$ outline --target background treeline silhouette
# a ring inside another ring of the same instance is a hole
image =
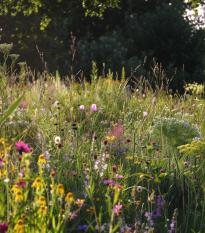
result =
[[[116,70],[121,77],[122,67],[125,67],[126,76],[130,76],[131,68],[134,68],[143,63],[145,56],[147,56],[145,65],[140,67],[135,75],[138,77],[142,74],[146,78],[151,70],[150,66],[154,67],[153,62],[153,57],[160,67],[168,79],[175,75],[169,87],[175,90],[183,91],[184,81],[202,83],[204,79],[204,72],[205,66],[204,61],[205,53],[204,38],[205,34],[203,29],[196,30],[193,23],[183,17],[186,8],[191,7],[191,3],[187,5],[180,0],[122,0],[119,4],[120,8],[110,8],[106,9],[102,17],[95,17],[85,16],[86,9],[82,7],[82,0],[69,0],[69,4],[73,1],[72,10],[69,11],[69,7],[64,1],[60,1],[62,6],[54,8],[58,1],[55,0],[51,1],[44,1],[44,7],[38,9],[38,13],[34,12],[29,15],[25,15],[21,11],[12,17],[9,10],[6,14],[0,16],[1,39],[0,43],[13,43],[12,53],[20,54],[20,61],[26,61],[28,66],[33,70],[43,72],[44,66],[36,48],[36,44],[41,52],[43,52],[44,59],[47,63],[48,71],[54,74],[57,69],[61,76],[71,75],[71,31],[76,38],[76,52],[74,62],[74,74],[83,69],[85,77],[89,80],[93,61],[97,62],[99,77],[102,73],[103,63],[106,63],[105,72],[107,75],[109,67],[114,74],[113,77],[115,77]],[[46,12],[46,8],[49,13],[52,20],[44,30],[40,30],[42,17]],[[2,53],[0,60],[3,60]]]

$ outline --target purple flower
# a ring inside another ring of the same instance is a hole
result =
[[[72,215],[72,219],[73,219],[78,216],[76,213],[73,213]]]
[[[85,108],[84,105],[81,105],[79,109],[82,111],[86,109]]]
[[[159,216],[159,214],[155,209],[152,214],[152,217],[155,218]]]
[[[8,224],[6,223],[0,223],[0,233],[5,233],[8,229]]]
[[[78,230],[82,230],[81,231],[85,230],[90,226],[86,225],[82,225],[84,226],[80,226],[76,229]]]
[[[174,109],[174,105],[172,105],[172,109]]]
[[[20,142],[16,142],[15,145],[16,145],[16,149],[18,150],[21,155],[22,155],[23,151],[25,153],[29,153],[30,151],[30,149],[27,144],[24,144],[21,140]]]
[[[163,207],[164,206],[164,202],[162,196],[160,195],[158,196],[157,197],[157,205]]]
[[[152,141],[151,144],[154,145],[157,143],[154,141]]]
[[[96,112],[97,111],[97,107],[96,104],[92,104],[91,109],[92,112]]]

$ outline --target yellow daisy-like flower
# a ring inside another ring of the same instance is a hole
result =
[[[132,157],[127,156],[126,159],[128,160],[132,160],[134,158]]]
[[[107,136],[106,138],[110,140],[114,140],[115,136],[109,136],[111,137]]]
[[[198,167],[198,165],[194,166],[196,165],[192,166],[192,168]]]
[[[18,233],[24,233],[24,223],[22,219],[19,219],[17,222],[17,223],[14,228],[15,232]]]
[[[7,150],[10,150],[11,148],[9,144],[7,143],[5,146],[6,151]]]
[[[11,167],[10,171],[13,172],[15,171],[15,168],[13,167]]]
[[[11,191],[15,193],[19,191],[22,191],[20,190],[18,185],[13,185],[11,189]]]
[[[23,201],[23,196],[21,191],[20,190],[16,192],[15,201]]]
[[[81,204],[84,204],[85,200],[86,199],[76,199],[78,200],[74,203],[79,205]]]
[[[45,207],[46,203],[46,198],[43,196],[41,196],[37,202],[37,205],[44,205]]]
[[[41,164],[46,164],[46,160],[44,156],[42,155],[40,155],[38,160],[38,164],[43,165]]]
[[[140,162],[136,161],[137,162],[133,162],[136,164],[142,164]]]
[[[61,184],[60,183],[57,187],[57,191],[56,189],[57,194],[61,194],[60,195],[64,194],[64,186]]]
[[[4,157],[5,153],[4,151],[0,151],[0,158]]]
[[[35,180],[35,181],[32,185],[31,187],[34,188],[38,188],[43,187],[43,185],[42,181],[40,177],[37,177]]]
[[[8,139],[1,138],[0,141],[0,143],[5,144],[5,143],[7,140]]]
[[[6,171],[7,170],[3,169],[1,170],[0,171],[0,178],[2,176],[6,176]]]
[[[47,212],[47,207],[43,205],[40,207],[40,213],[42,213],[46,214]]]
[[[71,192],[69,192],[66,197],[65,200],[67,202],[72,203],[70,202],[75,202],[73,195]],[[81,202],[81,200],[77,200],[80,202]],[[79,204],[80,204],[80,203],[79,202]],[[83,203],[82,202],[82,204],[83,204]]]

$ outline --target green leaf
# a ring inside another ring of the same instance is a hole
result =
[[[155,161],[153,158],[151,161],[151,166],[154,167],[156,162]]]
[[[150,179],[150,176],[146,174],[140,173],[136,173],[133,175],[137,176],[141,176],[142,174],[144,178],[149,179]]]
[[[100,207],[99,218],[99,232],[101,232],[102,218],[102,206]]]
[[[7,112],[5,116],[0,118],[0,125],[9,117],[18,106],[20,103],[23,97],[23,95],[17,99],[18,100],[14,102],[10,107]]]
[[[89,226],[94,233],[96,233],[96,232],[92,224],[86,219],[87,222]]]
[[[114,233],[118,228],[120,223],[119,223],[116,225],[115,226],[112,230],[112,233]]]
[[[52,226],[54,230],[56,227],[55,221],[55,217],[53,215],[52,220]]]

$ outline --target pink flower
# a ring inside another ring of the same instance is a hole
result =
[[[144,118],[146,115],[147,117],[147,112],[146,111],[144,112],[143,113]]]
[[[81,105],[79,109],[82,111],[86,109],[85,108],[84,105]]]
[[[172,109],[174,109],[174,105],[172,105]]]
[[[114,209],[112,209],[112,212],[117,213],[122,207],[122,205],[116,205]]]
[[[97,111],[97,107],[96,104],[92,104],[91,109],[92,112],[96,112]]]
[[[20,102],[20,105],[18,106],[23,107],[27,107],[27,103],[25,102]]]
[[[18,183],[15,184],[19,185],[17,186],[21,188],[26,186],[26,182],[22,180],[20,179],[22,178],[20,178]]]
[[[117,174],[115,174],[115,178],[118,179],[119,178],[120,179],[124,179],[124,176]]]
[[[22,155],[22,152],[27,153],[31,152],[30,151],[30,149],[27,144],[24,144],[21,140],[20,142],[16,142],[15,145],[16,145],[16,149],[18,150],[21,155]]]

